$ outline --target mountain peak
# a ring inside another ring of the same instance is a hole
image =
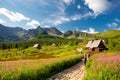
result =
[[[55,27],[50,27],[48,28],[44,28],[45,31],[50,34],[53,33],[51,34],[61,35],[63,33],[60,31]]]
[[[42,29],[41,26],[39,26],[35,29]]]

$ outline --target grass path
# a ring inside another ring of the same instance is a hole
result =
[[[48,79],[49,80],[82,80],[85,75],[85,66],[83,62],[83,59],[82,61],[70,68],[65,70],[64,71],[57,74]]]

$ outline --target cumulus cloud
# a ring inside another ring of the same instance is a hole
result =
[[[81,7],[82,6],[78,5],[77,8],[80,9]]]
[[[2,19],[0,19],[0,24],[6,23],[6,21]]]
[[[16,12],[11,11],[5,8],[0,8],[0,14],[2,14],[8,18],[12,21],[15,22],[25,20],[31,20],[29,18],[24,16],[23,14]]]
[[[33,20],[31,22],[27,22],[26,25],[29,26],[33,26],[31,27],[35,28],[40,25],[39,21]]]
[[[89,9],[91,9],[93,12],[94,17],[95,17],[100,14],[102,14],[110,8],[111,4],[108,0],[83,0],[85,1],[85,5],[87,5]]]
[[[95,29],[90,27],[88,30],[82,30],[80,31],[92,34],[98,33],[99,32],[95,31]]]

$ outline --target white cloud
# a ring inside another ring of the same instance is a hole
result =
[[[72,0],[62,0],[66,3],[69,4],[71,1]]]
[[[78,5],[77,8],[80,9],[81,7],[82,6]]]
[[[54,21],[54,25],[58,25],[63,23],[66,22],[72,21],[81,20],[83,18],[87,18],[88,16],[92,16],[88,13],[84,13],[86,14],[75,15],[67,17],[59,17]]]
[[[105,24],[109,27],[108,28],[116,30],[120,30],[120,19],[116,18],[113,20],[113,22]]]
[[[62,16],[57,16],[56,18],[50,19],[52,18],[44,20],[42,23],[43,24],[51,25],[52,26],[56,26],[62,24],[66,22],[69,22],[71,20],[69,18]]]
[[[79,15],[75,15],[67,17],[60,16],[58,17],[54,20],[48,20],[49,23],[51,23],[56,26],[57,25],[67,22],[74,20],[73,21],[79,20],[83,18],[85,18],[91,15],[89,14],[85,13],[87,14]]]
[[[29,18],[24,16],[23,14],[16,12],[11,11],[5,8],[0,8],[0,14],[2,14],[8,18],[12,21],[14,22],[18,21],[27,20],[31,20]]]
[[[45,18],[47,19],[42,20],[42,22],[41,23],[45,25],[57,26],[58,25],[63,24],[63,23],[77,20],[82,20],[80,19],[86,18],[92,15],[92,13],[88,12],[89,13],[85,13],[85,12],[81,14],[73,14],[69,16],[67,14],[65,11],[67,9],[68,3],[70,5],[72,2],[74,4],[76,0],[59,0],[56,2],[57,1],[51,3],[53,4],[56,11],[54,13],[50,14],[50,17]],[[81,8],[80,4],[79,4],[76,6],[79,10]]]
[[[86,4],[89,8],[90,9],[94,12],[93,13],[94,17],[95,17],[100,14],[102,14],[107,10],[108,10],[109,7],[110,9],[110,5],[111,5],[109,1],[107,0],[84,0],[85,2],[85,6]]]
[[[118,27],[117,30],[120,30],[120,27]]]
[[[50,28],[50,26],[48,25],[43,26],[46,28]]]
[[[77,15],[79,14],[71,16],[70,19],[70,20],[77,21],[75,20],[80,20],[84,18],[86,18],[92,15],[90,12],[88,13],[81,14]]]
[[[107,26],[111,29],[120,30],[119,24],[115,22],[111,22],[113,23],[108,23]]]
[[[114,28],[118,26],[118,24],[114,22],[110,24],[109,22],[107,25],[109,27],[110,27]]]
[[[74,14],[70,16],[66,16],[67,14],[65,11],[67,7],[65,6],[68,6],[64,4],[68,4],[73,3],[76,1],[74,0],[58,0],[56,3],[56,1],[53,3],[56,10],[54,13],[50,14],[50,17],[48,17],[41,22],[42,24],[47,25],[56,26],[62,24],[66,22],[74,21],[84,19],[82,18],[86,18],[92,16],[92,13],[91,12],[79,14]],[[79,5],[76,7],[79,9],[82,7]]]
[[[52,16],[52,20],[54,18],[56,18],[56,16],[60,17],[58,16],[63,16],[67,13],[65,13],[66,7],[63,0],[57,0],[59,1],[54,1],[52,2],[51,0],[52,4],[51,2],[52,6],[50,5],[48,5],[54,9],[56,10],[54,11],[50,10],[53,12],[50,14],[50,19]],[[47,20],[49,18],[48,16]],[[48,4],[50,4],[49,2]]]
[[[87,14],[87,13],[85,14],[81,15],[83,14],[75,15],[74,15],[70,17],[71,19],[71,20],[75,21],[78,20],[82,20],[80,19],[88,17]]]
[[[72,16],[69,16],[67,17],[63,15],[64,16],[57,16],[53,19],[47,19],[42,22],[44,24],[48,24],[54,26],[56,26],[62,24],[66,22],[74,21],[84,19],[82,18],[86,18],[92,15],[90,13],[87,13],[83,14],[78,14],[80,15],[76,14]]]
[[[117,18],[113,19],[117,22],[120,22],[120,20]]]
[[[75,21],[76,20],[80,20],[82,16],[80,15],[75,15],[71,17],[71,20]]]
[[[6,21],[2,19],[0,19],[0,24],[6,23]]]
[[[54,26],[55,25],[58,25],[64,23],[65,22],[69,22],[71,20],[69,18],[63,17],[58,17],[58,19],[53,21]]]
[[[90,27],[88,30],[81,30],[82,32],[86,32],[92,34],[98,33],[99,32],[95,31],[95,29]]]
[[[60,31],[63,33],[65,33],[65,31]]]
[[[63,0],[64,3],[69,4],[72,2],[73,3],[75,3],[75,0]]]
[[[40,26],[40,25],[39,21],[33,20],[31,22],[27,22],[26,25],[28,26],[32,26],[34,28],[38,27],[36,26]]]

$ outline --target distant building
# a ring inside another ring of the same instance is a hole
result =
[[[41,49],[41,48],[40,44],[36,44],[32,47],[34,48]]]
[[[76,48],[77,52],[82,53],[83,49],[81,48],[77,48],[77,50]]]
[[[54,44],[53,42],[52,46],[56,46],[55,42]]]
[[[107,50],[106,46],[104,45],[103,40],[99,39],[101,40],[95,40],[89,41],[87,45],[86,46],[87,52],[99,52],[105,50]]]

